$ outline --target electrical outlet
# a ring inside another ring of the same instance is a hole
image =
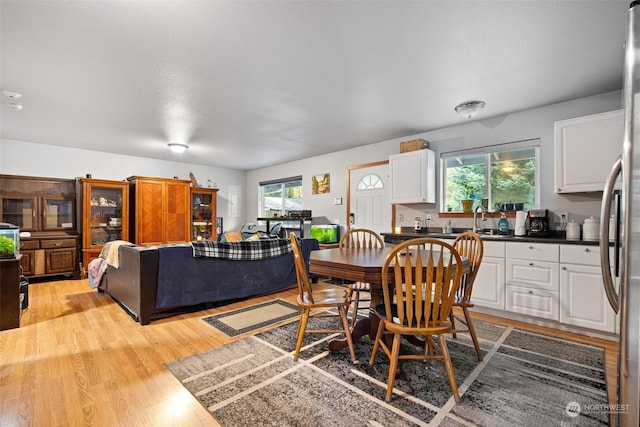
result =
[[[427,221],[431,221],[432,219],[432,215],[430,214],[426,214],[426,219]]]
[[[337,205],[341,205],[342,203],[342,197],[335,197],[334,199],[334,203],[332,204]]]
[[[561,224],[565,224],[568,223],[569,219],[568,212],[556,212],[557,217],[558,216],[560,225]]]
[[[404,220],[404,215],[402,214],[398,214],[398,221],[403,222]]]

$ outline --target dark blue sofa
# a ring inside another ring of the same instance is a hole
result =
[[[202,309],[222,303],[281,291],[296,286],[296,275],[292,251],[277,257],[251,261],[193,257],[192,247],[188,244],[155,248],[147,248],[136,246],[120,246],[119,251],[119,269],[109,265],[98,290],[107,293],[119,303],[130,315],[142,325],[149,324],[153,318],[163,317],[180,312]],[[309,252],[320,248],[316,239],[301,239],[303,255],[308,265]]]

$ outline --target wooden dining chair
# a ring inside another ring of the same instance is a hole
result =
[[[384,248],[384,239],[374,231],[369,229],[359,228],[355,228],[347,231],[342,237],[339,242],[339,248]],[[370,292],[370,284],[365,282],[355,282],[346,286],[352,290],[354,297],[352,297],[353,303],[351,307],[352,312],[351,327],[353,327],[357,319],[358,310],[366,310],[368,315],[370,308],[368,303],[366,307],[360,308],[360,302],[369,302],[371,299],[360,299],[361,292]]]
[[[457,291],[461,281],[463,269],[455,266],[462,266],[461,256],[450,244],[438,240],[426,238],[417,238],[402,242],[394,247],[385,260],[381,274],[384,303],[375,307],[375,312],[380,320],[370,361],[371,366],[374,362],[379,348],[383,350],[390,362],[386,396],[386,401],[390,401],[399,360],[407,359],[416,360],[442,359],[455,400],[459,402],[459,395],[452,364],[445,338],[446,334],[452,332],[449,317]],[[400,346],[403,335],[426,337],[424,352],[407,354],[400,354]],[[394,335],[390,349],[385,341],[385,335]],[[432,344],[434,334],[438,339],[438,344]],[[405,267],[398,268],[399,264]]]
[[[479,361],[483,361],[483,355],[479,345],[470,314],[468,309],[474,306],[471,300],[472,291],[474,282],[482,261],[483,255],[483,241],[477,234],[472,231],[467,231],[459,235],[454,241],[453,246],[462,257],[470,258],[470,270],[468,274],[463,275],[461,284],[456,294],[453,306],[461,308],[465,319],[466,329],[458,329],[456,325],[454,311],[451,312],[450,319],[452,326],[453,337],[457,339],[457,333],[462,332],[468,332],[473,342]]]
[[[304,259],[296,236],[293,232],[289,234],[293,250],[298,289],[297,304],[301,309],[301,313],[297,333],[297,342],[293,360],[298,360],[305,333],[322,333],[326,334],[341,333],[345,335],[350,353],[352,362],[356,362],[355,352],[350,330],[347,313],[351,302],[351,290],[346,288],[334,288],[319,290],[313,290],[307,271]],[[341,329],[325,329],[307,330],[308,319],[313,318],[323,318],[336,317],[340,319]],[[325,311],[330,308],[336,308],[338,315]]]

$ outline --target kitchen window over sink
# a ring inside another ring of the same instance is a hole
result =
[[[538,206],[539,196],[539,139],[528,140],[444,153],[441,154],[441,211],[463,212],[463,200],[471,199],[473,208],[477,207],[482,199],[488,199],[488,211],[517,210],[527,210]]]

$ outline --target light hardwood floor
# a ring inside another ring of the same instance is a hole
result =
[[[233,341],[203,323],[201,317],[279,297],[295,303],[296,290],[292,290],[231,304],[227,306],[158,320],[144,327],[135,322],[109,297],[89,288],[85,280],[62,280],[30,284],[29,308],[23,315],[20,328],[0,332],[0,426],[75,426],[82,425],[105,426],[215,426],[219,425],[166,368],[165,363]],[[616,345],[611,342],[514,322],[482,315],[476,317],[542,332],[605,346],[610,397],[615,389]]]

